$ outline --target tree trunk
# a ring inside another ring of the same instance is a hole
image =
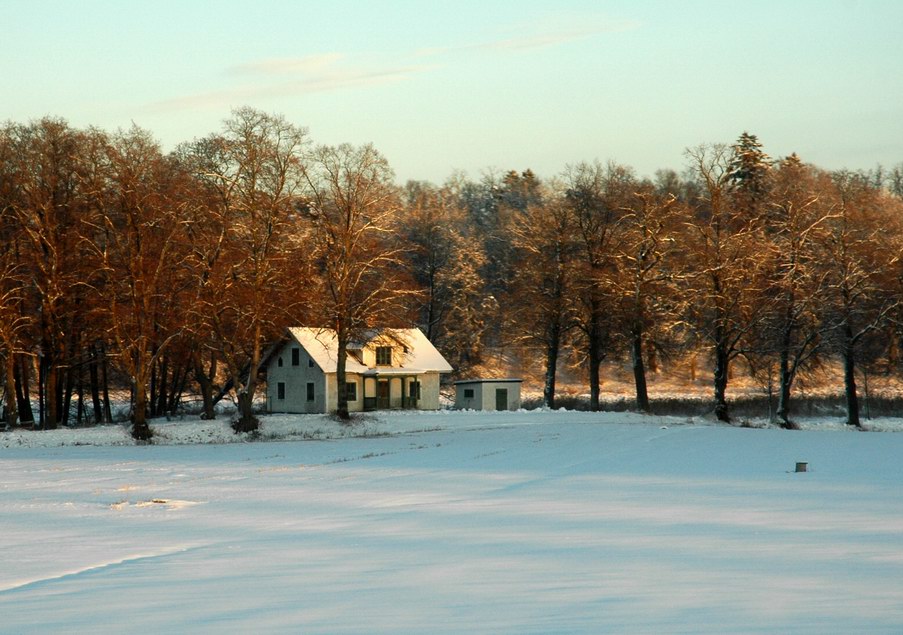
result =
[[[601,310],[597,306],[599,301],[594,301],[590,319],[591,321],[589,331],[589,373],[590,395],[590,411],[599,411],[600,407],[600,367],[604,356],[602,352],[603,334]]]
[[[632,337],[632,364],[635,383],[637,411],[644,413],[651,413],[651,409],[648,396],[646,376],[643,355],[643,333],[642,326],[636,325],[633,330]]]
[[[187,379],[189,372],[190,364],[186,362],[181,368],[176,368],[172,374],[173,382],[170,388],[168,401],[166,405],[166,412],[171,416],[175,416],[187,383]]]
[[[61,392],[60,370],[57,364],[56,350],[52,343],[48,343],[44,350],[54,351],[50,356],[41,357],[44,368],[44,401],[45,417],[43,425],[43,429],[57,429],[60,421]]]
[[[730,419],[728,407],[726,400],[726,390],[728,382],[728,376],[729,356],[724,344],[719,342],[715,348],[714,389],[714,414],[717,419],[724,422],[729,423]]]
[[[544,405],[550,409],[555,407],[555,398],[557,365],[560,349],[561,329],[557,321],[550,325],[547,338],[544,391],[543,395]]]
[[[861,423],[859,413],[859,405],[855,377],[855,361],[853,336],[851,327],[847,324],[844,328],[844,347],[843,351],[844,377],[845,392],[847,411],[847,424],[856,427],[861,428]]]
[[[101,383],[103,402],[104,421],[111,424],[113,420],[109,391],[108,362],[106,354],[105,347],[101,345]]]
[[[215,356],[211,355],[211,365],[210,376],[206,373],[202,365],[200,352],[194,352],[195,375],[197,379],[203,402],[203,412],[200,419],[211,420],[215,419],[215,414],[213,396],[213,383],[212,378],[215,374],[216,364]]]
[[[6,397],[6,419],[7,427],[11,428],[18,425],[18,417],[15,370],[15,356],[13,352],[9,351],[6,356],[5,363]]]
[[[91,356],[91,361],[89,367],[89,373],[90,385],[93,409],[94,423],[100,423],[104,421],[101,401],[100,396],[100,387],[98,365],[98,355],[96,345],[92,344],[90,348]]]
[[[150,370],[150,378],[149,399],[148,399],[151,417],[158,416],[158,412],[156,411],[158,387],[158,375],[156,371],[160,364],[158,362],[153,364]],[[154,352],[156,354],[156,346]]]
[[[15,383],[16,397],[20,421],[34,424],[34,416],[30,398],[29,369],[24,356],[18,356],[14,369],[15,375]]]
[[[62,404],[60,410],[60,423],[65,426],[68,425],[70,414],[72,396],[75,386],[76,374],[81,370],[71,367],[66,371],[65,391],[62,397]]]
[[[158,392],[156,405],[154,409],[157,416],[161,416],[166,414],[168,393],[167,377],[169,373],[169,365],[167,357],[165,355],[159,365],[160,372],[158,382]]]
[[[234,375],[234,384],[238,393],[238,399],[239,419],[232,425],[236,433],[247,432],[256,432],[259,428],[259,422],[253,413],[253,401],[257,380],[257,375],[259,368],[261,352],[260,348],[261,328],[259,324],[255,327],[254,338],[254,348],[247,366],[247,379],[241,389],[241,375]]]
[[[791,390],[793,379],[793,374],[786,365],[782,355],[779,382],[779,399],[777,411],[777,418],[779,419],[781,427],[787,428],[791,427],[790,417],[789,416],[790,408]]]
[[[348,408],[346,372],[346,357],[348,334],[343,325],[340,324],[337,330],[337,367],[336,371],[337,389],[337,406],[336,415],[341,419],[345,421],[350,421],[350,414]]]
[[[44,357],[42,356],[38,358],[38,392],[39,426],[42,430],[46,429],[47,412],[46,403],[46,385],[47,381],[46,372],[46,365]]]
[[[238,409],[239,417],[233,425],[233,428],[236,433],[251,432],[256,432],[259,428],[259,423],[253,413],[253,395],[247,390],[243,390],[238,393]]]
[[[789,412],[790,406],[791,388],[794,377],[793,370],[790,363],[790,349],[792,333],[792,328],[789,326],[785,326],[781,342],[779,373],[779,398],[777,412],[777,417],[781,423],[782,427],[786,428],[790,426]]]
[[[147,395],[146,388],[143,381],[136,380],[133,385],[134,399],[134,407],[132,417],[133,421],[132,434],[133,438],[139,441],[149,441],[152,437],[152,432],[147,422]]]
[[[78,403],[76,414],[76,426],[81,427],[84,422],[86,411],[84,404],[84,389],[82,376],[80,373],[76,391]]]

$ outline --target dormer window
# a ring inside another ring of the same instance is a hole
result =
[[[392,346],[378,346],[376,349],[376,364],[379,366],[392,366]]]

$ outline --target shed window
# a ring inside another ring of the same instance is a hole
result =
[[[277,399],[281,400],[285,400],[285,382],[277,382]]]
[[[292,366],[300,366],[300,348],[292,348]]]
[[[467,399],[473,399],[474,397],[474,389],[464,389],[464,398]]]
[[[313,382],[308,382],[306,385],[306,393],[307,401],[314,401],[315,397],[315,390],[314,386],[315,386]]]
[[[376,364],[384,366],[392,366],[392,347],[388,346],[380,346],[376,348]]]

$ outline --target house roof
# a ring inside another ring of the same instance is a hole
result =
[[[370,344],[379,345],[391,345],[403,348],[402,365],[389,368],[379,368],[378,374],[401,374],[415,372],[451,372],[452,368],[439,352],[419,329],[376,329],[365,333],[358,341],[350,345],[346,360],[346,372],[363,374],[368,373],[372,374],[374,369],[364,365],[354,353]],[[317,365],[326,373],[336,372],[338,347],[336,334],[333,329],[310,327],[294,327],[289,329],[290,336],[304,347]]]

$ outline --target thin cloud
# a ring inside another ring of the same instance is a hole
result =
[[[305,56],[297,58],[278,58],[261,60],[234,66],[227,69],[228,74],[242,76],[255,76],[322,73],[335,66],[345,57],[341,53],[333,53]]]
[[[345,58],[338,52],[313,56],[262,60],[230,67],[225,70],[226,77],[245,80],[241,85],[159,101],[150,105],[149,109],[153,111],[170,111],[191,108],[218,107],[262,99],[280,98],[358,88],[404,81],[431,68],[431,65],[393,65],[382,67],[355,66],[343,62]]]
[[[600,36],[606,34],[629,31],[640,27],[640,22],[633,20],[600,20],[596,19],[582,26],[570,26],[566,24],[554,25],[540,29],[533,25],[525,25],[520,29],[533,32],[517,36],[481,42],[476,42],[453,46],[428,48],[417,51],[419,56],[428,56],[459,52],[476,51],[523,51],[556,46],[579,40]]]

